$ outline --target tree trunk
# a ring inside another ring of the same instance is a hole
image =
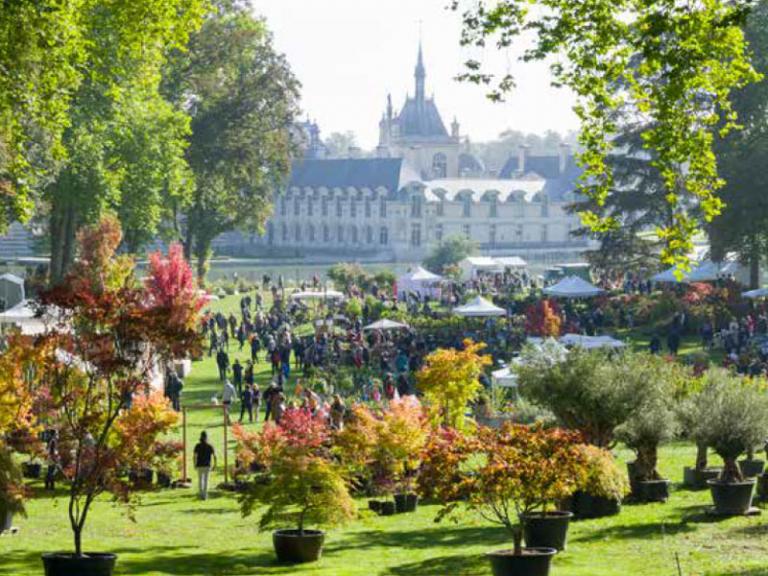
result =
[[[724,458],[724,468],[721,476],[721,480],[726,483],[743,482],[743,477],[735,458]]]
[[[56,285],[62,281],[73,264],[75,257],[75,243],[77,230],[79,222],[76,207],[66,199],[54,197],[50,219],[51,252],[50,281],[51,285]]]
[[[657,446],[646,446],[637,450],[636,469],[636,480],[643,481],[657,480],[661,478],[656,469],[657,463]]]
[[[522,555],[522,543],[523,535],[522,526],[519,524],[514,527],[513,531],[514,551],[514,555]]]
[[[708,463],[708,448],[706,444],[701,443],[697,443],[697,447],[696,464],[695,466],[696,470],[706,470]]]
[[[750,285],[750,289],[756,289],[760,287],[760,252],[754,242],[749,258],[749,265],[750,277],[749,281]]]
[[[196,268],[197,279],[200,285],[204,285],[206,276],[208,269],[208,263],[211,253],[211,239],[198,235],[195,241],[194,251],[197,259]]]

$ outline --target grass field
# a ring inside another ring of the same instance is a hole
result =
[[[194,576],[245,575],[391,576],[410,575],[442,576],[491,574],[483,553],[512,545],[504,530],[468,515],[461,524],[434,524],[435,506],[423,506],[414,514],[379,518],[367,510],[365,500],[360,500],[360,518],[343,528],[329,530],[322,561],[306,566],[280,566],[274,559],[270,534],[257,531],[257,517],[242,518],[233,494],[215,490],[208,502],[197,501],[193,490],[168,490],[144,493],[135,511],[136,523],[128,519],[122,509],[105,498],[98,502],[90,516],[84,537],[86,551],[112,551],[119,555],[117,574]],[[689,492],[676,487],[668,504],[626,505],[620,515],[612,518],[577,522],[572,525],[568,550],[555,558],[552,576],[664,576],[668,575],[747,576],[768,575],[768,516],[714,520],[704,513],[711,499],[707,492]],[[0,537],[0,576],[42,575],[41,552],[71,548],[64,490],[51,497],[35,485],[37,494],[28,504],[29,518],[17,520],[19,534]],[[194,406],[208,403],[220,388],[213,359],[194,364],[193,375],[187,379],[183,402],[189,407],[189,439],[195,441],[201,429],[207,429],[221,457],[222,430],[220,411]],[[661,448],[660,472],[679,484],[683,466],[694,462],[694,447],[676,443]],[[261,382],[269,378],[268,367],[259,365]],[[231,307],[237,297],[222,300],[216,306]],[[237,355],[234,341],[230,357],[246,358],[247,354]],[[632,456],[621,450],[619,457],[625,461]],[[212,480],[221,481],[220,467]]]

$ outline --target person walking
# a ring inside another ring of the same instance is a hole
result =
[[[226,425],[231,424],[230,415],[231,404],[237,396],[237,392],[235,388],[229,380],[226,380],[224,386],[222,396],[222,403],[224,407],[225,419]]]
[[[241,398],[241,408],[239,422],[242,423],[246,410],[249,417],[249,422],[253,422],[254,391],[252,386],[248,385],[242,390],[240,398]]]
[[[226,380],[229,366],[229,356],[222,346],[217,353],[216,357],[216,361],[219,372],[219,377],[222,382]]]
[[[237,390],[238,394],[242,395],[243,389],[243,367],[237,358],[232,366],[233,382],[234,385]]]
[[[58,440],[58,430],[52,429],[49,433],[49,438],[47,446],[47,468],[45,482],[45,490],[53,491],[55,488],[55,478],[59,463]]]
[[[198,495],[201,500],[207,500],[208,496],[208,484],[210,471],[214,469],[216,465],[216,457],[214,448],[208,443],[207,434],[204,430],[201,434],[199,441],[194,448],[194,464],[198,474],[199,488]]]

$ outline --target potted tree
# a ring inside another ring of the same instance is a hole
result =
[[[557,546],[564,547],[568,515],[547,516],[548,506],[567,497],[583,483],[586,469],[579,435],[558,429],[547,429],[507,423],[500,429],[480,428],[475,437],[463,440],[449,447],[444,440],[428,444],[438,450],[428,458],[433,468],[440,468],[447,472],[442,478],[433,476],[435,494],[444,505],[436,519],[441,520],[462,505],[480,514],[484,519],[501,525],[509,530],[514,542],[514,549],[488,553],[494,576],[546,576]],[[450,459],[437,467],[436,460],[444,456]],[[522,545],[525,534],[527,547]]]
[[[262,471],[254,473],[251,481],[238,495],[242,516],[249,516],[257,505],[266,506],[259,522],[259,528],[282,527],[273,532],[273,544],[278,560],[282,562],[298,563],[315,561],[320,558],[325,538],[325,532],[306,526],[335,525],[351,519],[355,514],[355,505],[349,493],[343,467],[333,458],[330,448],[331,435],[326,422],[301,409],[289,409],[284,414],[279,425],[268,423],[259,433],[251,433],[237,425],[234,430],[238,446],[238,458],[247,469],[253,461],[259,462]],[[283,528],[288,523],[293,523],[294,528]]]
[[[144,458],[137,446],[150,446],[169,430],[176,417],[162,398],[147,398],[146,410],[142,409],[142,398],[147,394],[160,357],[179,356],[199,346],[197,293],[188,265],[177,267],[188,272],[177,277],[167,273],[173,268],[167,260],[150,267],[145,283],[135,279],[132,259],[115,254],[123,236],[116,219],[108,218],[78,234],[79,259],[63,283],[42,295],[42,305],[55,320],[31,346],[45,353],[37,368],[36,378],[47,390],[60,416],[56,424],[67,456],[62,468],[68,484],[68,513],[74,541],[74,551],[43,554],[46,576],[81,574],[110,575],[117,560],[115,554],[84,552],[82,540],[84,526],[100,493],[109,492],[119,501],[128,502],[133,494],[132,486],[123,475],[124,470],[139,467],[138,457]],[[124,433],[126,428],[143,430],[142,435]],[[166,289],[172,297],[164,298]]]
[[[668,499],[670,482],[662,478],[657,470],[658,448],[661,443],[674,438],[678,428],[676,416],[672,403],[672,381],[668,377],[672,372],[661,363],[660,368],[651,384],[643,386],[645,395],[640,404],[624,424],[617,428],[617,437],[636,453],[636,460],[628,464],[630,484],[632,488],[632,495],[635,500],[641,502],[664,502]]]
[[[13,524],[14,515],[25,515],[24,501],[26,496],[26,492],[21,471],[14,462],[12,453],[0,443],[0,533],[10,530]]]
[[[750,512],[755,478],[745,478],[737,463],[738,458],[763,439],[768,428],[768,395],[754,383],[731,374],[724,370],[709,370],[702,392],[696,397],[697,411],[703,416],[697,423],[695,434],[721,457],[724,463],[722,473],[717,479],[708,481],[714,504],[714,513],[721,515],[738,515]]]
[[[694,467],[684,466],[683,485],[691,489],[699,490],[708,488],[707,480],[715,479],[721,474],[722,468],[709,466],[709,449],[704,438],[697,436],[701,429],[697,424],[706,418],[706,414],[700,413],[701,408],[705,408],[697,399],[705,380],[704,376],[689,379],[693,384],[693,389],[684,394],[677,404],[677,413],[683,437],[690,439],[696,444],[696,459]]]
[[[616,443],[615,430],[635,412],[646,394],[645,387],[650,386],[662,360],[649,354],[628,352],[589,351],[577,348],[567,352],[555,341],[547,341],[540,347],[526,346],[521,355],[521,362],[514,367],[518,377],[518,386],[521,396],[535,404],[552,412],[562,427],[582,432],[585,441],[596,446],[611,449]]]
[[[618,466],[613,456],[609,451],[590,445],[585,445],[580,448],[584,455],[586,472],[584,482],[563,505],[564,509],[571,510],[577,518],[595,518],[619,514],[622,501],[629,491],[629,487],[626,476]]]

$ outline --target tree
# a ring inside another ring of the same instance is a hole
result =
[[[545,0],[531,10],[527,0],[477,1],[464,11],[462,44],[482,47],[492,40],[502,50],[513,45],[523,31],[535,31],[533,45],[523,51],[522,60],[549,60],[555,83],[572,89],[578,100],[574,110],[581,121],[579,161],[585,167],[579,190],[601,206],[614,185],[614,173],[606,162],[613,138],[620,130],[615,112],[625,110],[648,121],[642,129],[643,148],[652,154],[652,165],[660,171],[671,216],[669,222],[657,228],[663,242],[662,260],[687,267],[694,233],[702,220],[709,222],[722,211],[723,203],[716,191],[722,187],[712,146],[716,134],[724,135],[738,124],[730,98],[732,91],[760,79],[751,64],[742,26],[753,4],[751,0],[682,3],[651,0],[596,0],[587,4],[568,0]],[[464,79],[491,86],[490,98],[497,100],[514,87],[514,78],[508,73],[497,79],[476,60],[469,60]],[[615,219],[588,210],[581,213],[585,225],[596,231],[614,230],[620,225]],[[454,9],[465,4],[460,0],[453,0]]]
[[[431,406],[436,419],[451,427],[462,429],[464,425],[464,414],[468,403],[476,398],[482,387],[479,380],[485,366],[491,365],[491,356],[479,354],[487,346],[483,343],[477,343],[465,338],[462,349],[438,349],[427,356],[423,366],[417,374],[418,386]]]
[[[195,306],[187,308],[188,318],[173,317],[169,308],[159,303],[133,275],[133,262],[128,256],[116,256],[115,252],[122,239],[119,223],[112,217],[79,232],[79,257],[66,281],[41,295],[42,307],[57,321],[31,346],[45,354],[37,366],[36,381],[48,391],[59,416],[56,422],[61,438],[62,467],[69,484],[68,514],[74,538],[75,555],[82,556],[82,533],[90,511],[98,495],[106,491],[125,503],[130,500],[132,486],[120,473],[126,468],[136,468],[152,460],[152,447],[173,424],[176,417],[164,400],[136,400],[136,409],[131,408],[132,401],[147,394],[157,361],[157,351],[172,349],[176,343],[197,341]],[[150,271],[149,285],[158,284]],[[141,434],[125,433],[126,430],[142,430]]]
[[[477,252],[477,244],[472,240],[462,235],[455,235],[447,238],[433,249],[424,261],[425,267],[438,274],[443,274],[448,269],[455,266],[465,258]]]
[[[727,207],[720,216],[714,219],[708,229],[714,258],[721,259],[729,252],[737,252],[750,266],[750,283],[752,288],[758,288],[760,281],[760,263],[768,248],[768,238],[765,233],[768,216],[768,201],[766,197],[768,178],[762,168],[768,161],[768,82],[763,80],[736,91],[733,96],[733,104],[743,128],[715,141],[715,148],[721,173],[725,181],[721,196]],[[752,63],[756,70],[764,76],[768,71],[768,2],[761,1],[756,3],[747,20],[744,31],[752,53]]]
[[[163,91],[178,108],[186,110],[192,119],[186,159],[195,177],[195,185],[190,204],[182,209],[185,221],[182,231],[186,257],[196,256],[198,278],[204,278],[213,239],[222,233],[235,229],[261,231],[271,209],[273,195],[278,192],[288,174],[293,148],[291,129],[297,114],[298,85],[285,58],[274,50],[271,36],[264,21],[251,16],[249,7],[230,2],[217,2],[198,33],[192,35],[187,52],[177,51],[167,67]]]
[[[344,158],[348,157],[350,153],[350,149],[355,149],[359,147],[356,135],[351,131],[344,132],[335,132],[331,133],[323,140],[327,148],[329,158]]]

